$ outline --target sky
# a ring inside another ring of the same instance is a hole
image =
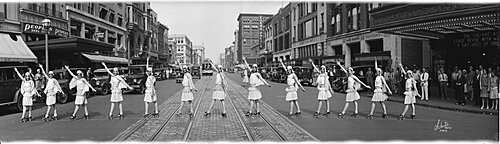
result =
[[[286,6],[289,1],[273,1],[269,2],[245,1],[230,1],[208,2],[195,2],[197,1],[183,2],[154,1],[150,3],[152,8],[158,15],[158,20],[169,28],[168,34],[186,34],[193,43],[193,45],[205,45],[205,57],[210,59],[216,63],[219,63],[219,54],[224,53],[224,49],[230,46],[235,39],[234,33],[237,28],[238,24],[237,18],[240,12],[247,13],[253,13],[276,14],[280,8]]]

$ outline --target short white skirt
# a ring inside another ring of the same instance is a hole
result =
[[[404,93],[405,97],[404,104],[412,104],[416,103],[416,99],[415,96],[416,96],[414,91],[405,91]]]
[[[287,91],[286,98],[285,100],[287,101],[298,100],[297,88],[295,87],[289,87],[285,89],[286,93]]]
[[[382,89],[378,88],[374,90],[374,95],[373,93],[372,101],[375,102],[386,101],[388,97],[385,93],[383,93]]]
[[[23,106],[32,106],[33,104],[33,93],[29,92],[25,92],[23,95],[23,101],[22,99]]]
[[[249,90],[249,94],[248,99],[253,100],[258,100],[262,98],[262,94],[261,93],[258,89],[259,88],[253,87],[249,87],[248,90]]]
[[[346,99],[346,100],[344,101],[349,102],[355,101],[360,99],[360,96],[358,92],[354,90],[347,90]]]
[[[87,102],[88,104],[87,99],[85,95],[77,95],[75,98],[75,103],[76,105],[80,105],[87,104]]]
[[[250,82],[249,81],[249,78],[246,76],[243,77],[243,82],[246,83]]]
[[[213,92],[212,99],[218,100],[222,100],[225,99],[225,94],[224,90],[221,85],[216,85]]]
[[[45,95],[47,95],[46,100],[46,104],[47,106],[54,105],[56,102],[56,93],[52,92],[50,92]]]
[[[192,101],[194,99],[193,94],[190,89],[189,87],[184,87],[183,92],[182,90],[181,101]]]
[[[110,102],[121,102],[123,101],[123,97],[122,92],[121,90],[113,90],[112,89],[111,94]]]
[[[156,102],[157,98],[156,94],[154,93],[153,89],[146,89],[145,92],[144,102]]]

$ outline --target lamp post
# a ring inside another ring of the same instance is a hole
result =
[[[48,37],[49,29],[51,25],[51,20],[47,18],[45,18],[42,22],[42,24],[45,30],[46,30],[45,33],[45,70],[48,71],[49,71],[49,63],[48,46]]]

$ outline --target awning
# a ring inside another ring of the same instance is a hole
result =
[[[21,36],[18,34],[0,33],[0,62],[37,62],[37,58],[29,48],[24,42]]]
[[[102,62],[118,64],[127,64],[128,62],[128,60],[124,58],[119,57],[105,56],[99,55],[83,54],[83,53],[81,54],[86,57],[91,60],[89,61],[96,62]]]

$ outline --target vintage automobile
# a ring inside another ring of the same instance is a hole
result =
[[[66,69],[56,69],[58,70],[53,70],[54,74],[54,78],[56,78],[63,91],[64,95],[61,95],[61,99],[57,98],[57,100],[61,103],[65,103],[69,100],[74,100],[76,96],[76,88],[71,89],[69,88],[69,84],[72,78],[70,74],[68,73]],[[88,69],[84,68],[70,68],[70,69],[75,75],[78,70],[79,70],[85,73],[85,71]]]
[[[132,66],[128,67],[128,76],[126,77],[126,81],[129,86],[133,87],[134,91],[143,94],[145,91],[145,81],[147,77],[145,71],[146,73],[146,65],[130,65]]]
[[[334,74],[335,76],[335,77],[332,83],[332,87],[334,91],[344,93],[347,88],[347,78],[346,74],[343,71],[339,70],[335,70],[338,72]],[[372,70],[374,69],[374,65],[365,65],[361,66],[352,66],[354,73],[358,78],[359,79],[366,84],[366,77],[364,74],[369,69],[367,68],[372,68]],[[361,87],[358,90],[358,91],[362,91],[369,90],[363,87]],[[360,75],[360,71],[364,71],[363,72],[363,75]]]
[[[309,86],[313,85],[313,72],[312,74],[313,69],[311,67],[307,67],[297,66],[295,67],[293,67],[293,69],[299,80],[302,85],[309,85]]]
[[[285,68],[279,67],[278,67],[273,71],[271,73],[271,80],[277,82],[286,82],[286,77],[287,79],[286,73],[284,69]]]
[[[176,83],[181,83],[183,79],[183,74],[181,69],[179,68],[178,68],[174,70],[175,75]]]
[[[194,79],[195,77],[199,79],[201,79],[202,75],[200,68],[200,66],[195,66],[197,65],[191,67],[191,74]]]
[[[89,83],[96,89],[98,94],[104,95],[108,94],[111,90],[110,89],[110,85],[109,80],[110,82],[110,77],[108,73],[105,69],[97,69],[93,71],[94,76],[90,81]],[[119,67],[120,75],[122,75],[126,80],[126,76],[128,69],[124,67],[120,68]]]
[[[166,75],[165,68],[157,68],[152,71],[154,71],[153,74],[157,80],[164,80],[166,79]]]

